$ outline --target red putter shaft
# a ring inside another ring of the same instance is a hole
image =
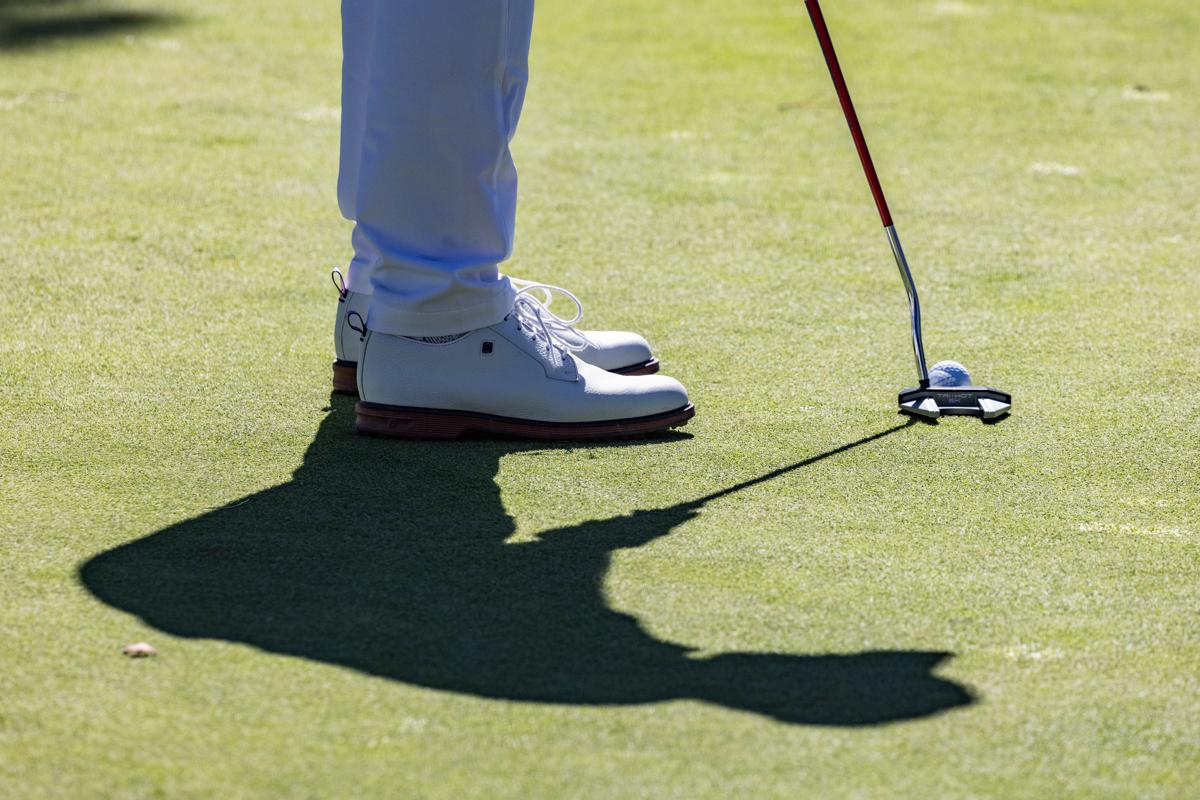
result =
[[[805,0],[807,8],[856,147],[882,221],[885,228],[893,225],[889,208],[850,95],[837,58],[818,0]]]
[[[920,303],[915,285],[895,227],[859,121],[835,52],[818,0],[804,0],[811,19],[870,187],[909,300],[912,341],[920,388],[928,388],[929,382],[921,331]]]

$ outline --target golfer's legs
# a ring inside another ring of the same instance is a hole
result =
[[[358,179],[349,204],[365,246],[379,255],[371,274],[373,292],[368,324],[371,329],[400,335],[429,336],[456,333],[496,323],[511,310],[512,288],[496,267],[511,253],[515,215],[517,179],[508,146],[518,120],[525,89],[533,0],[384,0],[374,3],[358,160],[343,158],[343,169],[356,162]]]
[[[341,0],[343,57],[342,68],[342,97],[340,163],[337,192],[339,205],[343,216],[350,220],[356,220],[355,203],[365,120],[365,105],[375,12],[379,0]],[[355,254],[348,268],[347,283],[350,290],[359,293],[370,293],[371,272],[378,261],[378,254],[356,226],[352,239]]]

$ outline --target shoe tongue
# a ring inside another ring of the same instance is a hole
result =
[[[509,321],[513,324],[531,341],[539,355],[546,359],[555,367],[561,367],[565,362],[565,353],[561,348],[547,340],[545,336],[540,334],[536,327],[524,321],[513,312],[505,317],[505,321]]]
[[[563,363],[563,353],[560,348],[548,342],[543,338],[535,334],[533,338],[536,347],[539,353],[557,367]]]

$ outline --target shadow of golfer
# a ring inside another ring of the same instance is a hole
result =
[[[931,672],[949,653],[889,651],[836,655],[729,653],[700,658],[686,645],[656,639],[633,617],[608,607],[601,586],[612,553],[662,537],[696,514],[704,503],[894,432],[898,427],[698,500],[543,532],[533,542],[505,543],[514,530],[494,479],[502,456],[516,451],[533,458],[547,448],[508,442],[432,443],[368,440],[352,433],[352,402],[337,397],[292,481],[94,557],[80,567],[81,582],[97,597],[171,635],[222,639],[350,668],[419,686],[506,700],[591,705],[646,703],[689,697],[794,723],[864,725],[925,716],[972,702],[968,690]]]

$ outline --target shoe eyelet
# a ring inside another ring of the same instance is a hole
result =
[[[493,341],[482,341],[481,351],[483,355],[489,355],[493,353],[494,345]]]

